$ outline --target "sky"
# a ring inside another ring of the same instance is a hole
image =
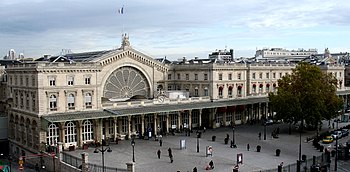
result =
[[[268,48],[303,49],[316,48],[321,54],[327,46],[331,53],[344,52],[349,52],[350,45],[347,39],[350,38],[350,4],[348,0],[333,0],[329,1],[317,0],[215,0],[97,0],[0,0],[0,58],[6,55],[10,49],[15,49],[16,53],[24,53],[26,57],[38,58],[45,54],[58,55],[62,49],[69,49],[74,53],[93,51],[108,50],[120,47],[122,34],[127,32],[132,47],[141,52],[155,58],[166,56],[169,60],[176,60],[183,57],[192,58],[196,56],[200,58],[207,58],[209,53],[219,49],[235,49],[235,57],[252,57],[257,49]],[[119,14],[118,9],[124,7],[124,14]]]

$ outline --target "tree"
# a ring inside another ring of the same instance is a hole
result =
[[[336,95],[337,83],[337,79],[330,73],[323,73],[320,68],[314,65],[308,64],[310,63],[300,62],[292,72],[292,74],[287,74],[278,80],[278,89],[276,93],[269,93],[269,99],[272,107],[276,114],[275,118],[282,119],[290,124],[300,122],[302,127],[305,121],[307,125],[316,128],[322,120],[326,119],[329,120],[339,115],[339,111],[343,108],[343,102],[341,98]]]

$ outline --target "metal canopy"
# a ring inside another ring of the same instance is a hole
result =
[[[257,97],[255,98],[251,98],[247,99],[245,98],[232,100],[209,102],[182,103],[176,104],[168,104],[160,105],[144,106],[124,108],[106,109],[98,111],[85,111],[66,113],[60,113],[44,116],[41,117],[49,123],[56,122],[61,122],[77,120],[94,119],[106,118],[113,117],[133,115],[148,114],[157,113],[172,112],[197,109],[213,108],[231,106],[244,105],[257,103],[268,102],[268,97]]]

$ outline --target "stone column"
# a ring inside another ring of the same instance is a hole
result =
[[[88,172],[89,171],[88,166],[88,153],[83,152],[81,155],[82,157],[82,172]]]
[[[188,126],[189,130],[192,130],[192,110],[189,110],[189,122]]]
[[[77,145],[78,147],[82,147],[83,145],[82,129],[82,122],[84,122],[80,120],[78,121],[77,122],[77,141],[78,141]]]
[[[179,126],[183,125],[181,123],[181,113],[182,112],[178,111],[178,124],[177,128],[180,129],[181,127]]]
[[[63,146],[64,146],[66,141],[65,140],[65,123],[64,122],[60,122],[59,131],[59,135],[60,139],[62,142]]]
[[[166,132],[169,133],[169,112],[167,112],[166,117]]]
[[[226,126],[226,122],[227,110],[228,108],[226,106],[226,110],[223,114],[223,126]]]
[[[238,106],[236,106],[234,111],[233,112],[231,120],[232,118],[232,125],[235,126],[236,122],[235,124],[236,120],[236,114],[235,116],[237,109],[238,111]]]
[[[141,116],[141,133],[140,133],[142,137],[144,135],[145,131],[145,126],[144,119],[145,115],[143,113]]]
[[[114,117],[113,120],[114,118],[114,141],[116,141],[118,132],[117,130],[118,122],[118,117]]]
[[[128,133],[128,138],[131,138],[131,115],[129,115],[128,118],[128,132],[127,135]]]
[[[157,122],[158,122],[157,118],[157,114],[155,112],[154,117],[154,135],[157,136],[158,132],[158,127]]]
[[[128,162],[127,164],[126,162],[127,168],[127,172],[135,172],[135,163],[133,162]]]
[[[199,109],[199,130],[202,126],[202,109]]]

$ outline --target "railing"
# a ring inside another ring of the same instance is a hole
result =
[[[77,168],[81,169],[82,161],[82,159],[80,158],[78,158],[63,152],[62,155],[62,161],[68,164]],[[88,163],[89,172],[102,172],[103,170],[102,171],[103,166],[91,163]],[[109,167],[105,166],[105,172],[127,172],[127,169],[118,168],[114,167]]]
[[[63,152],[62,155],[62,161],[77,168],[80,168],[82,164],[82,159],[75,157],[71,155],[67,154]]]
[[[102,172],[103,170],[102,171],[103,166],[95,164],[90,164],[89,162],[88,166],[89,168],[89,172]],[[106,167],[105,165],[105,170],[103,171],[108,172],[127,172],[127,169],[123,169],[112,167]]]
[[[300,170],[301,171],[305,171],[310,170],[310,168],[313,164],[313,158],[310,158],[306,160],[302,162],[301,161]],[[297,163],[294,163],[292,164],[285,165],[281,168],[284,169],[281,171],[286,172],[296,172],[297,170]],[[327,155],[323,153],[323,154],[317,157],[316,156],[315,164],[318,165],[323,165],[327,164],[326,156]],[[259,170],[259,172],[274,172],[278,171],[278,164],[276,164],[276,166],[277,168],[265,170]]]

